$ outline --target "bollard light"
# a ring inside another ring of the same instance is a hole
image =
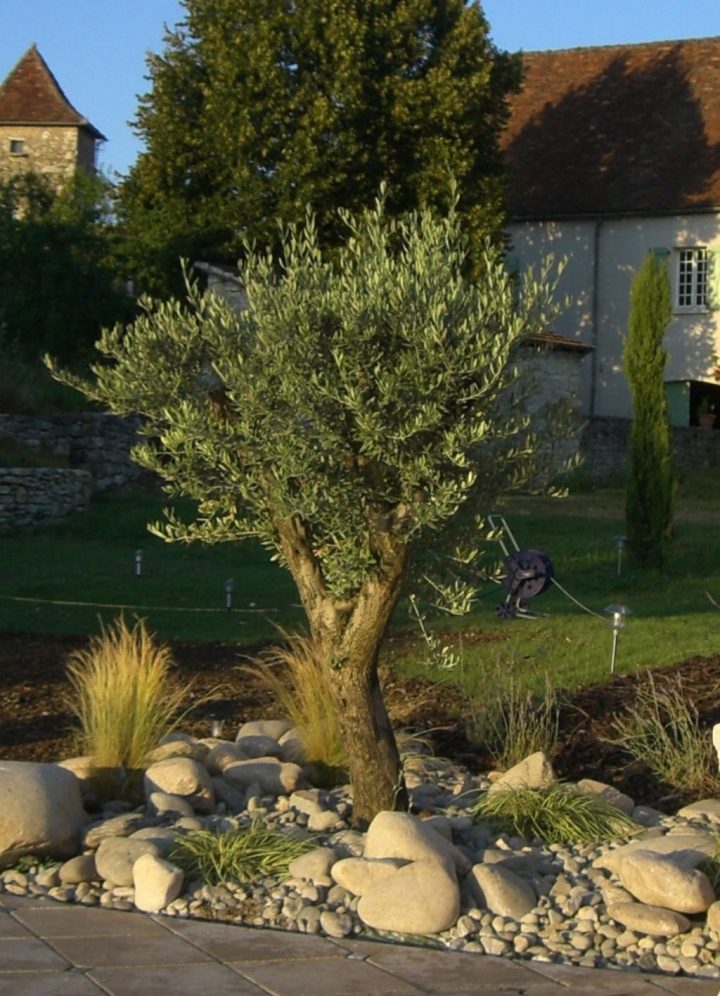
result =
[[[224,590],[225,594],[225,610],[229,612],[232,607],[232,599],[235,585],[233,578],[228,578],[225,582]]]
[[[221,736],[224,724],[224,720],[212,718],[210,720],[210,733],[211,737],[216,738],[220,738]]]
[[[620,631],[625,625],[625,616],[631,614],[631,610],[624,605],[616,604],[612,604],[605,607],[605,612],[611,615],[612,618],[611,623],[613,634],[610,673],[614,673],[616,660],[618,637]]]
[[[135,576],[139,578],[142,574],[143,554],[142,549],[137,549],[134,556],[135,566]]]
[[[622,568],[623,552],[628,538],[622,534],[617,534],[615,537],[615,541],[617,552],[617,576],[621,575]]]

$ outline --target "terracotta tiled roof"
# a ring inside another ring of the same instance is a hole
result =
[[[97,139],[104,140],[104,136],[84,117],[71,104],[34,44],[23,56],[0,86],[0,124],[68,124],[86,128]]]
[[[694,40],[524,53],[525,80],[523,90],[512,100],[512,115],[503,140],[512,171],[511,213],[515,217],[548,218],[572,215],[619,213],[661,213],[720,206],[720,37]]]

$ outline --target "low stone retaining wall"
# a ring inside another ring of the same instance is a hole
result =
[[[121,487],[138,478],[144,472],[130,460],[129,451],[136,441],[140,419],[136,417],[121,418],[109,413],[93,412],[83,412],[41,416],[0,414],[0,435],[5,434],[30,447],[41,447],[56,455],[66,458],[72,466],[90,472],[94,491],[99,493],[113,487]]]
[[[604,417],[596,417],[589,420],[581,436],[580,447],[584,460],[581,472],[591,479],[597,481],[623,477],[627,474],[630,430],[632,422],[628,419]],[[672,427],[671,432],[675,469],[681,472],[702,469],[720,468],[720,430],[691,427]]]
[[[56,468],[0,468],[0,532],[5,532],[13,528],[31,526],[40,522],[63,517],[73,511],[86,507],[93,491],[92,475],[88,471]]]

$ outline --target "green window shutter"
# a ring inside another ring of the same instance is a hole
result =
[[[720,246],[714,246],[707,249],[708,258],[707,289],[707,305],[710,310],[720,310]]]
[[[659,261],[667,261],[670,255],[671,251],[669,248],[661,247],[654,247],[649,250]]]

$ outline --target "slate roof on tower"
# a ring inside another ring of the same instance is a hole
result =
[[[23,124],[72,125],[86,129],[96,139],[104,141],[106,137],[73,107],[34,44],[33,44],[22,57],[0,86],[0,124]]]
[[[511,170],[511,215],[516,219],[619,214],[665,214],[720,207],[720,36],[702,39],[523,53],[525,76],[523,90],[511,100],[512,114],[503,139]]]

